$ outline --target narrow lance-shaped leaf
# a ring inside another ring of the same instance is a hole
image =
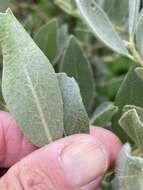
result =
[[[42,50],[52,63],[53,63],[54,60],[58,52],[58,45],[57,40],[58,30],[58,26],[57,21],[58,20],[54,19],[50,21],[43,26],[37,31],[36,32],[34,37],[35,41],[40,48]]]
[[[122,114],[122,110],[125,105],[133,105],[138,106],[142,108],[143,108],[143,83],[140,78],[136,75],[135,68],[137,67],[133,66],[129,69],[129,70],[119,89],[115,99],[115,105],[119,107],[119,111],[114,117],[113,115],[112,126],[112,130],[125,142],[127,142],[129,139],[127,135],[122,129],[119,125],[118,122]]]
[[[88,109],[89,109],[92,103],[94,97],[95,91],[94,81],[92,69],[79,44],[79,43],[75,37],[71,36],[70,37],[67,43],[64,54],[62,59],[60,71],[65,72],[68,76],[73,77],[75,78],[80,88],[81,93],[85,107]]]
[[[99,106],[95,111],[91,119],[90,123],[95,125],[107,127],[113,116],[113,115],[117,113],[118,109],[118,107],[117,106],[113,106],[115,105],[111,102],[105,102]]]
[[[140,0],[129,0],[129,32],[131,40],[133,40],[136,29],[138,19],[140,6]]]
[[[76,0],[77,4],[78,7],[81,13],[81,14],[85,21],[96,35],[97,37],[109,47],[113,50],[121,54],[129,56],[128,55],[129,53],[126,47],[125,46],[123,41],[113,27],[109,19],[106,14],[102,9],[95,1],[96,0],[88,0],[90,1],[84,0]]]
[[[66,135],[70,135],[74,133],[79,133],[88,132],[89,128],[89,121],[88,116],[84,107],[80,93],[79,87],[74,79],[69,77],[64,73],[60,73],[56,75],[58,76],[59,84],[61,91],[63,99],[64,115],[64,125],[65,133]]]
[[[9,110],[18,123],[22,130],[26,135],[34,144],[38,146],[42,146],[58,138],[62,137],[64,129],[63,126],[63,105],[62,98],[56,75],[52,66],[46,57],[41,51],[17,20],[12,13],[9,8],[6,13],[0,15],[0,39],[2,43],[3,57],[3,70],[2,87],[3,95]]]
[[[143,109],[133,106],[133,107],[134,108],[130,109],[124,113],[119,121],[120,126],[121,126],[128,135],[132,140],[134,142],[135,142],[138,147],[143,148]],[[127,109],[126,107],[125,109]]]
[[[136,157],[131,155],[131,148],[129,144],[125,144],[119,156],[118,162],[117,163],[116,172],[116,176],[115,180],[113,184],[114,186],[114,190],[142,190],[143,188],[143,158],[141,157]]]

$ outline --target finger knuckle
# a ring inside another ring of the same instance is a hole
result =
[[[9,171],[5,178],[4,182],[6,183],[5,185],[7,188],[7,190],[43,190],[55,190],[55,186],[50,177],[49,175],[48,177],[44,170],[39,169],[36,167],[28,167],[24,165],[23,166],[17,167],[12,167]],[[8,188],[9,187],[11,188]]]
[[[21,167],[18,173],[18,179],[21,185],[23,190],[47,190],[48,187],[49,190],[53,190],[53,183],[52,185],[51,181],[45,172],[46,171],[44,171],[40,168],[39,170],[38,167],[29,168],[29,167],[24,166],[22,167]]]

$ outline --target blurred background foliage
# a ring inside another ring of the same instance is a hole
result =
[[[118,90],[131,64],[131,61],[124,57],[118,55],[107,48],[94,36],[79,16],[79,13],[76,7],[74,0],[0,0],[0,10],[4,12],[7,7],[10,7],[16,16],[45,54],[53,65],[56,72],[66,72],[69,76],[73,76],[78,82],[88,114],[91,119],[91,123],[96,124],[99,116],[101,121],[103,116],[103,125],[110,127],[107,123],[108,118],[106,112],[106,104],[114,102]],[[116,0],[97,0],[98,2],[106,12],[114,25],[122,37],[126,40],[127,36],[128,20],[128,1],[122,0],[120,2]],[[68,41],[72,34],[75,37],[79,44],[70,48],[75,50],[70,57],[68,53]],[[1,110],[7,110],[1,92]],[[81,55],[80,59],[76,59],[79,55],[75,53],[80,51],[78,45],[82,48],[83,60]],[[0,56],[1,68],[1,76],[2,74],[2,56]],[[107,111],[112,110],[112,105]],[[103,104],[102,108],[100,111],[100,105]],[[87,68],[83,66],[81,66],[87,64]],[[99,113],[103,113],[103,115]]]
[[[79,84],[84,103],[91,121],[91,124],[101,125],[107,128],[111,128],[111,117],[118,112],[118,108],[114,104],[118,90],[123,82],[129,69],[132,64],[130,60],[110,50],[95,37],[84,23],[81,18],[75,4],[74,0],[0,0],[0,10],[3,11],[8,7],[10,7],[16,16],[38,45],[49,59],[51,63],[54,67],[56,72],[66,72],[69,76],[73,76]],[[128,0],[96,0],[105,11],[109,17],[117,31],[118,31],[124,40],[128,40]],[[107,182],[114,176],[109,175],[103,183],[103,190],[111,189],[110,183]],[[1,92],[0,96],[1,106],[1,110],[7,110]],[[2,57],[0,54],[0,73],[2,76]],[[118,117],[117,117],[115,125],[117,125]],[[122,90],[126,92],[126,89]]]
[[[106,48],[103,44],[96,39],[83,22],[78,16],[78,12],[76,8],[75,4],[73,0],[11,0],[0,0],[0,8],[3,12],[6,8],[10,6],[16,16],[30,34],[42,48],[54,66],[56,71],[59,72],[60,65],[66,42],[71,34],[75,36],[78,39],[86,57],[87,57],[89,62],[92,67],[94,77],[95,85],[95,100],[89,110],[89,115],[91,115],[94,109],[100,104],[105,101],[114,101],[117,91],[126,74],[131,63],[127,58],[122,57]],[[116,0],[97,0],[104,9],[108,15],[111,19],[113,23],[116,28],[126,40],[127,25],[128,21],[128,1],[121,0],[120,3]],[[49,22],[53,22],[53,19],[56,19],[57,28],[54,28],[55,26],[48,27]],[[40,32],[41,38],[38,34],[40,30],[44,31]],[[123,6],[126,10],[121,10]],[[45,46],[43,42],[47,43]]]

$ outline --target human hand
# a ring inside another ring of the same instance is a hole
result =
[[[4,112],[0,112],[0,168],[10,168],[6,174],[1,177],[0,182],[0,189],[3,190],[98,190],[99,186],[104,174],[108,168],[114,166],[117,156],[121,148],[121,144],[119,140],[115,135],[108,131],[104,129],[93,127],[90,128],[90,135],[82,134],[73,135],[59,140],[44,147],[40,149],[38,149],[34,146],[30,142],[21,132],[17,126],[15,122],[9,113]]]

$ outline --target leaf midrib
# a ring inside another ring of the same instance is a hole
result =
[[[29,87],[34,98],[35,103],[40,116],[41,121],[43,125],[45,132],[46,135],[49,141],[52,142],[53,140],[50,132],[48,128],[47,122],[46,122],[43,111],[41,107],[39,99],[35,90],[33,86],[32,81],[30,77],[26,68],[24,68],[24,72],[26,77],[29,84]]]

